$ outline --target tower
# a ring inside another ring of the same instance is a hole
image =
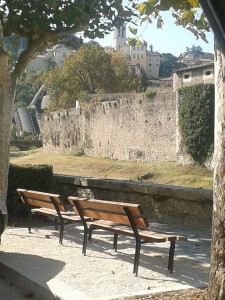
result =
[[[125,23],[123,23],[121,24],[114,29],[114,48],[116,51],[125,46],[126,44],[126,27]]]

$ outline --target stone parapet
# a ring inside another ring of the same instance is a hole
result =
[[[191,188],[170,185],[156,184],[128,181],[124,180],[100,179],[90,177],[86,177],[63,175],[58,174],[54,175],[56,182],[56,191],[64,196],[65,198],[71,195],[83,197],[93,197],[97,199],[103,199],[107,200],[134,203],[140,203],[144,209],[145,212],[151,219],[164,222],[180,222],[184,224],[193,224],[207,226],[211,225],[212,206],[213,200],[213,194],[212,190]]]

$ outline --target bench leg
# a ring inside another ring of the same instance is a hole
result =
[[[138,271],[139,263],[140,255],[141,243],[139,239],[136,239],[136,246],[135,257],[134,262],[133,275],[134,273],[136,277],[138,275]]]
[[[30,209],[28,209],[28,232],[31,233],[32,221],[32,214]]]
[[[85,257],[86,255],[87,242],[88,238],[88,232],[89,230],[88,229],[84,229],[84,232],[83,245],[82,253]]]
[[[63,239],[64,227],[64,222],[62,221],[60,221],[60,233],[59,242],[62,246],[63,243]]]
[[[92,230],[90,229],[88,229],[88,238],[89,242],[92,242]]]
[[[171,241],[169,253],[168,268],[168,270],[172,275],[173,271],[173,263],[174,257],[175,245],[175,241]]]
[[[55,223],[55,230],[58,231],[58,219],[56,217],[54,221]]]
[[[117,248],[118,234],[116,233],[114,233],[114,239],[113,248],[115,251],[116,252],[117,252]]]

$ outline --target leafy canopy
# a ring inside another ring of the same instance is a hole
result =
[[[84,35],[90,38],[99,37],[103,37],[105,32],[107,34],[118,21],[118,16],[125,17],[130,17],[133,13],[131,9],[123,7],[122,0],[110,0],[106,1],[100,0],[47,0],[43,1],[37,0],[2,0],[0,3],[0,53],[4,51],[2,37],[8,37],[13,34],[18,37],[23,37],[27,39],[27,48],[23,51],[19,57],[13,72],[17,78],[21,74],[29,62],[33,57],[37,49],[40,47],[46,46],[49,41],[57,41],[59,37],[78,32],[84,31]]]
[[[205,16],[205,15],[200,8],[199,2],[196,0],[188,0],[184,1],[170,0],[149,0],[145,1],[133,0],[128,1],[133,3],[133,7],[137,8],[140,14],[141,22],[147,22],[152,23],[155,18],[157,21],[157,28],[162,28],[164,22],[162,17],[161,12],[167,11],[171,12],[174,19],[176,25],[181,26],[187,29],[193,33],[197,38],[200,38],[207,42],[205,32],[210,30],[209,25]],[[136,34],[133,30],[133,34],[137,35]]]
[[[50,97],[51,101],[50,100],[49,110],[66,109],[66,108],[75,107],[76,100],[81,99],[88,94],[111,93],[127,92],[136,90],[140,80],[136,77],[133,77],[128,68],[128,64],[123,55],[116,53],[109,54],[105,53],[104,49],[98,45],[89,46],[87,45],[81,47],[76,53],[66,58],[61,69],[53,68],[41,78],[46,90]]]
[[[19,83],[18,81],[15,99],[15,106],[17,107],[21,107],[28,106],[31,102],[34,96],[37,92],[41,86],[40,79],[39,80],[40,75],[39,73],[32,70],[30,70],[22,74]]]
[[[132,13],[128,9],[125,11],[122,5],[122,0],[111,0],[107,1],[95,0],[47,0],[43,1],[37,0],[2,0],[0,7],[0,19],[4,28],[4,36],[8,36],[14,33],[29,39],[34,39],[48,32],[63,32],[64,30],[74,32],[78,29],[82,29],[88,26],[85,31],[85,35],[100,35],[104,32],[110,30],[117,14],[121,16],[128,16]]]
[[[186,65],[180,62],[179,58],[170,53],[162,53],[161,56],[161,58],[159,72],[159,77],[170,77],[174,71],[184,67],[186,67]]]

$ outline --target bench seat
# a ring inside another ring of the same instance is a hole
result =
[[[138,204],[125,203],[121,202],[92,199],[69,197],[68,199],[70,203],[74,205],[74,209],[79,212],[84,228],[83,246],[82,253],[86,256],[87,241],[89,236],[90,242],[92,237],[92,231],[99,229],[108,231],[114,233],[114,240],[113,247],[116,252],[117,250],[117,246],[118,234],[134,237],[136,242],[135,251],[135,255],[133,272],[137,277],[139,263],[141,244],[146,243],[157,243],[170,242],[168,265],[168,269],[171,274],[173,271],[173,265],[175,246],[175,241],[186,241],[187,238],[179,235],[175,235],[157,231],[151,229],[147,219],[143,212],[142,207]],[[93,220],[86,221],[84,217],[89,217]]]
[[[123,234],[129,236],[134,236],[134,232],[130,226],[122,225],[119,224],[115,222],[105,221],[100,220],[96,220],[91,222],[87,222],[89,229],[92,230],[99,229],[106,230],[110,231],[114,233]],[[178,241],[184,241],[188,240],[185,237],[181,236],[174,235],[170,235],[156,231],[154,231],[147,229],[139,229],[138,232],[141,239],[146,242],[152,243],[157,242]]]
[[[55,223],[55,229],[58,230],[58,222],[60,225],[60,230],[59,243],[62,244],[63,240],[64,226],[65,222],[76,223],[81,221],[79,214],[74,210],[73,211],[72,206],[67,206],[60,200],[60,195],[56,194],[47,193],[22,189],[17,189],[18,194],[19,194],[22,201],[26,206],[28,210],[28,231],[31,232],[31,225],[32,215],[36,214],[46,216],[54,219]],[[90,220],[91,218],[85,217],[86,220]],[[67,209],[70,208],[70,210]]]

